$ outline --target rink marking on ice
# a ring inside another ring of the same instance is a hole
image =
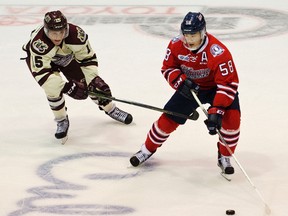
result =
[[[43,14],[50,10],[61,10],[67,17],[70,22],[79,25],[100,25],[98,24],[113,25],[124,24],[136,26],[136,30],[146,33],[150,35],[170,39],[176,35],[179,31],[179,25],[187,11],[187,5],[146,5],[128,6],[113,5],[105,6],[101,5],[69,6],[47,6],[23,5],[19,6],[13,5],[0,5],[0,26],[11,26],[38,25],[43,23]],[[189,5],[189,10],[199,11],[204,12],[207,22],[207,27],[212,34],[216,35],[219,40],[244,40],[261,37],[274,36],[288,32],[288,14],[284,11],[265,8],[237,7],[214,7],[202,5]]]
[[[62,214],[66,215],[69,214],[74,215],[78,214],[101,215],[105,214],[110,215],[130,214],[136,210],[133,207],[109,204],[103,205],[105,204],[75,204],[75,200],[77,197],[73,191],[82,191],[87,190],[86,186],[63,180],[64,176],[55,176],[54,173],[56,168],[66,168],[64,163],[69,163],[88,158],[104,160],[103,158],[111,159],[118,158],[128,158],[131,154],[120,152],[93,152],[91,153],[82,153],[63,156],[46,162],[37,168],[37,175],[44,180],[49,183],[50,186],[44,186],[34,187],[27,190],[32,195],[19,201],[17,204],[19,209],[10,213],[8,216],[15,216],[26,215],[33,212],[44,213]],[[139,176],[146,172],[152,171],[154,166],[148,166],[141,169],[124,169],[120,171],[125,173],[116,173],[106,172],[87,174],[83,176],[84,179],[93,180],[113,180],[119,181]],[[67,199],[71,200],[71,204],[67,204]],[[58,204],[54,205],[50,203],[53,201]],[[97,164],[95,164],[95,170],[97,170]],[[44,205],[38,204],[44,201]],[[95,197],[97,197],[96,193]]]

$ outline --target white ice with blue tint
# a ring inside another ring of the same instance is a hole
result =
[[[66,97],[70,122],[69,139],[65,145],[58,144],[54,137],[56,126],[43,91],[33,79],[24,61],[18,60],[26,55],[20,48],[28,39],[30,32],[42,21],[44,13],[48,10],[61,9],[73,21],[77,22],[88,33],[90,41],[98,56],[100,74],[110,86],[114,97],[148,104],[162,108],[173,92],[160,73],[163,58],[171,35],[176,35],[180,24],[173,21],[173,17],[184,17],[189,10],[201,10],[206,17],[208,31],[219,37],[230,49],[238,70],[240,81],[239,89],[242,114],[241,136],[235,155],[272,210],[272,216],[284,216],[288,214],[287,202],[288,186],[288,143],[287,139],[288,119],[287,111],[288,79],[287,61],[288,33],[288,2],[283,0],[267,1],[184,1],[168,0],[110,1],[81,1],[69,0],[70,6],[65,6],[68,2],[63,0],[43,1],[32,1],[0,0],[0,55],[1,63],[0,96],[1,100],[0,115],[0,216],[7,216],[121,215],[142,216],[153,215],[178,216],[223,216],[227,209],[234,209],[239,216],[265,216],[263,202],[232,159],[236,172],[231,182],[224,180],[219,173],[220,169],[216,166],[216,136],[209,136],[206,128],[203,122],[205,118],[199,109],[200,117],[198,121],[189,121],[183,126],[177,129],[151,159],[137,169],[129,167],[129,157],[140,149],[153,122],[159,117],[161,113],[117,102],[119,107],[132,113],[135,121],[130,125],[123,125],[112,120],[97,108],[90,100],[76,101]]]

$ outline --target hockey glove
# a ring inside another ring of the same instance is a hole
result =
[[[101,94],[104,96],[110,97],[112,96],[110,88],[100,76],[96,76],[91,82],[88,87],[89,92]],[[97,101],[98,105],[103,106],[105,106],[109,104],[112,100],[105,98],[98,97],[96,96],[92,96],[92,99]]]
[[[222,126],[222,117],[224,114],[225,113],[224,110],[218,107],[210,107],[208,110],[208,119],[204,121],[209,131],[210,136],[211,135],[213,135],[217,134],[217,130],[221,130],[220,129]]]
[[[87,98],[88,96],[87,86],[85,82],[79,82],[77,81],[74,80],[67,82],[64,86],[62,93],[64,93],[75,99],[79,100],[83,100]]]
[[[188,78],[186,78],[183,82],[178,88],[177,90],[178,90],[181,95],[190,100],[194,100],[194,98],[191,92],[191,90],[195,92],[197,94],[200,88],[200,87],[191,80]]]

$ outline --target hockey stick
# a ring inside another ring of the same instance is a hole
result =
[[[271,211],[268,205],[265,201],[262,195],[250,178],[234,154],[231,149],[226,142],[223,137],[220,133],[218,129],[217,132],[217,133],[220,139],[227,149],[228,151],[231,155],[242,172],[245,176],[248,181],[254,189],[263,203],[265,207],[265,211],[267,215],[270,215],[271,213]],[[194,98],[203,112],[206,116],[208,119],[208,113],[207,111],[199,99],[195,92],[191,91],[192,94]]]
[[[140,107],[152,110],[157,111],[171,115],[187,119],[194,120],[194,121],[198,119],[199,118],[199,114],[196,110],[189,116],[179,113],[163,109],[149,105],[137,102],[131,101],[126,100],[117,98],[110,96],[102,95],[104,94],[89,91],[89,94],[95,96],[102,98],[107,99],[124,103]]]

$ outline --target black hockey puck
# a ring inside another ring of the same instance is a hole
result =
[[[234,215],[235,213],[235,211],[233,210],[226,210],[226,215]]]

